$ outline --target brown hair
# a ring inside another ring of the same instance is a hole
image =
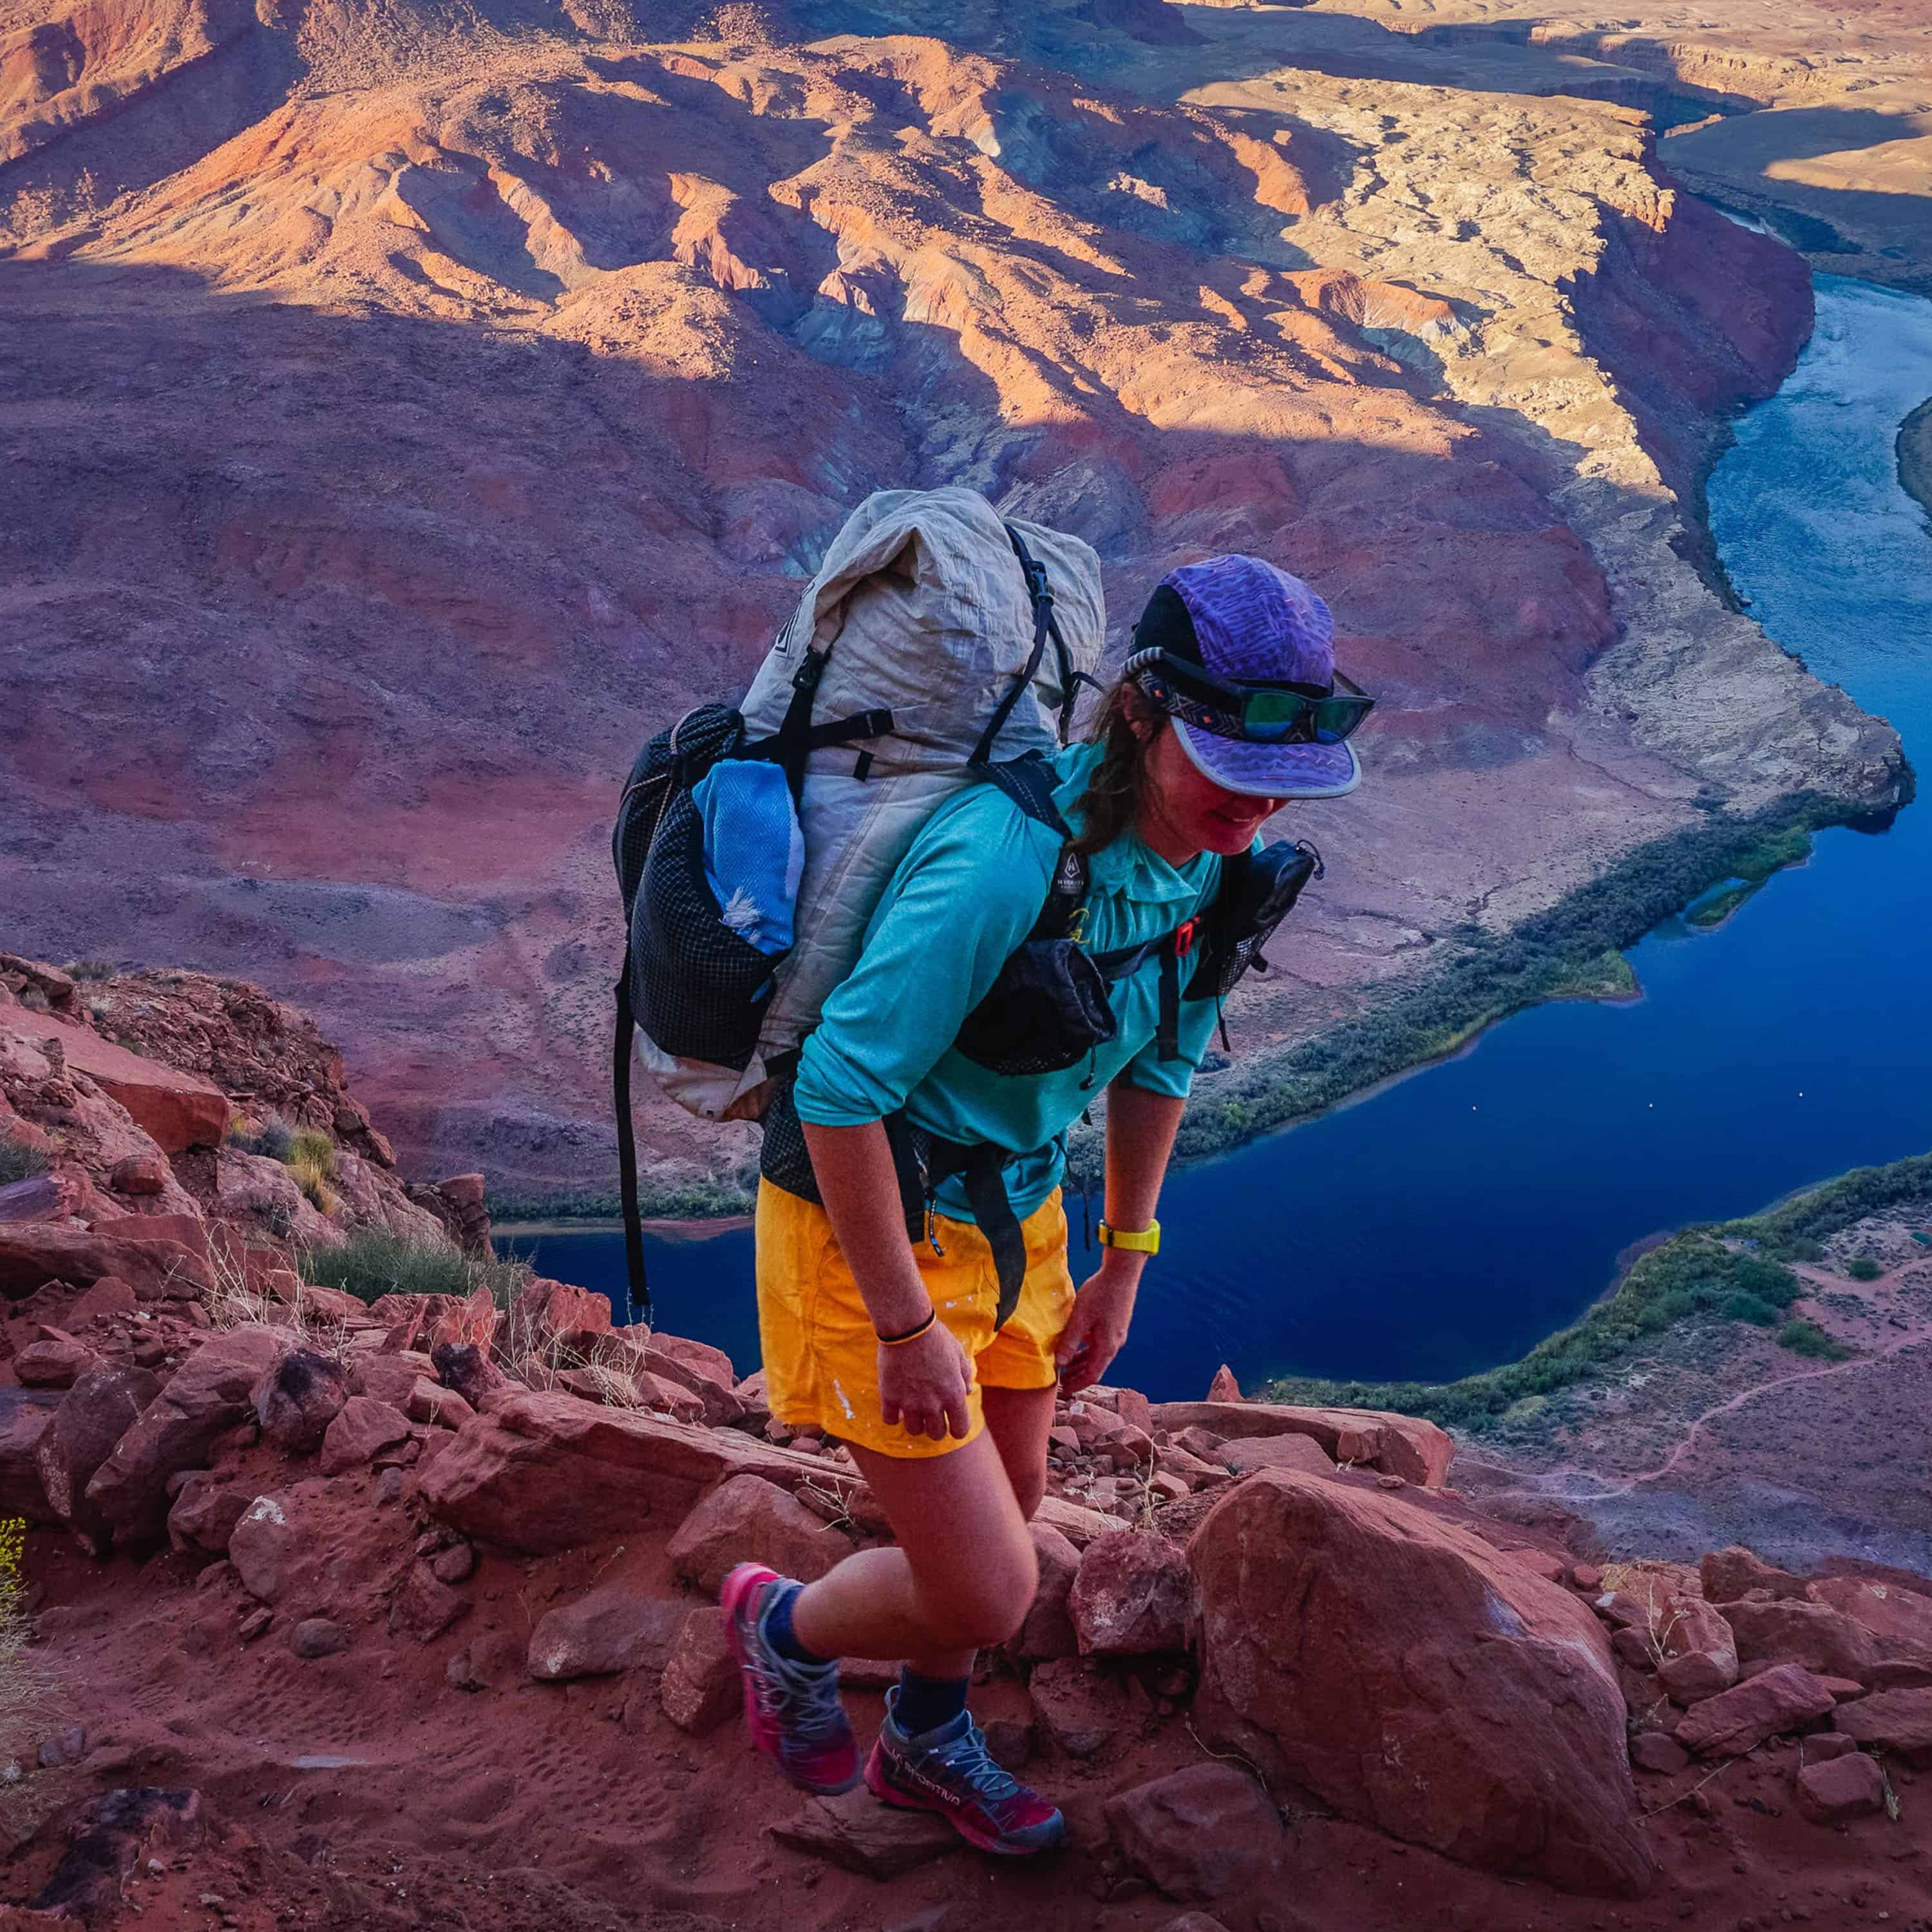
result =
[[[1087,740],[1105,747],[1076,808],[1082,820],[1080,832],[1072,842],[1072,850],[1089,856],[1106,848],[1132,825],[1147,790],[1147,744],[1134,732],[1132,724],[1157,719],[1159,711],[1133,685],[1124,678],[1116,682],[1103,696],[1088,724]]]

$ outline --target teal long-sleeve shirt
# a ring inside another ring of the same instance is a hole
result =
[[[1024,815],[999,788],[986,783],[970,788],[938,810],[919,832],[873,914],[856,967],[826,1002],[820,1024],[804,1043],[794,1100],[801,1120],[818,1126],[862,1126],[902,1107],[912,1124],[953,1142],[990,1142],[1023,1157],[1005,1169],[1010,1201],[1023,1220],[1059,1185],[1066,1166],[1061,1137],[1094,1098],[1119,1075],[1153,1092],[1184,1098],[1210,1037],[1216,1011],[1212,1000],[1181,1001],[1178,1060],[1161,1061],[1155,1048],[1160,967],[1153,956],[1111,989],[1116,1037],[1071,1070],[1026,1077],[997,1075],[967,1058],[952,1045],[966,1016],[987,994],[1008,956],[1024,940],[1040,914],[1061,852],[1060,837]],[[1220,882],[1220,860],[1205,853],[1180,868],[1161,859],[1130,830],[1090,859],[1083,944],[1096,954],[1164,936],[1210,902]],[[1079,829],[1076,806],[1100,750],[1079,744],[1057,755],[1054,802],[1070,826]],[[960,1220],[972,1219],[957,1179],[938,1188],[939,1210]]]

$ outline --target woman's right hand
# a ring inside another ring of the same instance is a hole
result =
[[[972,1378],[971,1365],[962,1345],[944,1324],[937,1320],[914,1341],[878,1347],[878,1381],[883,1420],[889,1426],[901,1424],[910,1434],[942,1441],[949,1435],[964,1439],[970,1426],[968,1396]]]

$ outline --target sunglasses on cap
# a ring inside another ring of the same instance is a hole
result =
[[[1220,737],[1260,743],[1304,742],[1332,744],[1346,740],[1366,718],[1376,702],[1338,670],[1334,681],[1342,690],[1286,681],[1236,681],[1222,679],[1200,665],[1160,648],[1135,651],[1127,658],[1123,670],[1144,696],[1169,715]]]

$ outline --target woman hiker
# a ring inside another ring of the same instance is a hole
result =
[[[896,1546],[856,1552],[808,1586],[746,1563],[726,1578],[722,1598],[755,1745],[799,1789],[825,1795],[849,1790],[862,1774],[838,1684],[841,1656],[905,1660],[863,1777],[884,1802],[940,1814],[982,1850],[1021,1856],[1058,1844],[1062,1814],[994,1762],[966,1706],[975,1652],[1014,1635],[1034,1600],[1037,1566],[1027,1522],[1042,1497],[1057,1387],[1070,1395],[1100,1380],[1126,1338],[1141,1276],[1158,1248],[1157,1199],[1191,1078],[1212,1034],[1217,1000],[1169,1000],[1165,1043],[1159,946],[1110,987],[1114,1034],[1066,1071],[995,1074],[955,1048],[963,1024],[1040,919],[1065,842],[990,783],[970,788],[922,828],[874,915],[860,958],[805,1043],[789,1107],[770,1120],[755,1222],[761,1346],[773,1414],[844,1442],[893,1531]],[[1256,558],[1226,556],[1175,569],[1156,589],[1137,627],[1124,676],[1100,705],[1090,738],[1052,760],[1053,800],[1086,862],[1084,926],[1074,933],[1092,957],[1166,938],[1214,900],[1223,857],[1249,851],[1262,824],[1286,798],[1336,796],[1354,788],[1359,770],[1346,739],[1370,701],[1336,693],[1329,610],[1302,581]],[[1102,1259],[1076,1291],[1060,1200],[1064,1134],[1102,1086],[1108,1090]],[[992,1143],[992,1162],[939,1182],[921,1241],[910,1240],[903,1154],[908,1127],[957,1152]],[[800,1129],[820,1206],[772,1182],[774,1142]]]

